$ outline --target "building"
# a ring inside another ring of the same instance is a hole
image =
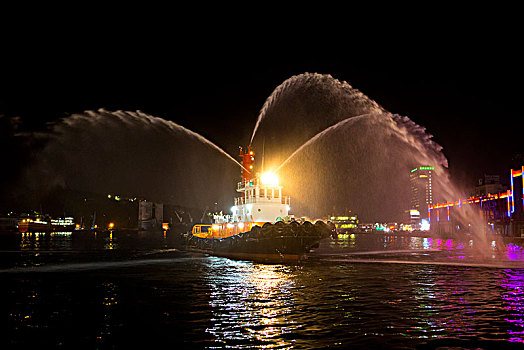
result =
[[[430,166],[421,166],[411,170],[410,175],[411,195],[410,214],[417,216],[415,217],[411,217],[412,224],[419,220],[423,220],[428,218],[428,206],[433,205],[433,195],[432,180],[434,167]]]
[[[349,232],[357,231],[359,223],[359,221],[357,215],[352,215],[350,210],[349,215],[337,216],[330,216],[329,219],[335,226],[338,233]]]
[[[155,203],[144,200],[139,201],[138,222],[138,226],[139,230],[145,230],[158,229],[162,228],[163,218],[163,204],[159,203]]]
[[[506,190],[500,182],[500,175],[489,175],[485,174],[483,178],[478,179],[478,183],[475,187],[475,191],[474,196],[486,196],[489,194],[504,192]]]
[[[510,169],[509,176],[510,187],[507,191],[499,192],[489,193],[478,196],[472,196],[469,198],[460,198],[453,201],[448,201],[431,205],[428,208],[430,216],[431,231],[439,233],[454,233],[469,230],[473,220],[478,220],[476,215],[468,215],[472,210],[466,211],[467,206],[475,207],[483,217],[486,225],[482,228],[488,232],[511,236],[524,237],[524,165],[518,169]],[[496,176],[493,180],[497,180]]]

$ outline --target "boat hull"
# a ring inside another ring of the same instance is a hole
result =
[[[44,224],[31,222],[29,223],[18,223],[18,229],[20,233],[33,232],[67,232],[75,230],[75,225],[60,225]]]
[[[255,226],[251,231],[225,238],[203,238],[195,236],[191,234],[186,234],[186,238],[184,242],[184,249],[186,250],[235,259],[268,262],[286,262],[302,260],[311,249],[317,247],[321,239],[331,236],[332,227],[318,220],[315,224],[308,222],[300,224],[296,222],[285,224],[281,222],[274,224],[266,224],[262,227]]]

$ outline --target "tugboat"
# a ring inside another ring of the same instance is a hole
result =
[[[239,259],[269,262],[276,262],[297,261],[303,259],[308,252],[319,245],[320,240],[330,236],[333,228],[329,225],[320,220],[313,223],[309,221],[298,222],[289,216],[290,206],[290,197],[284,196],[277,175],[271,172],[260,174],[254,172],[255,153],[249,146],[245,153],[240,147],[240,156],[242,161],[241,180],[237,185],[237,192],[241,193],[240,197],[235,198],[231,215],[218,214],[213,216],[213,224],[197,224],[192,227],[192,231],[186,234],[185,245],[188,250],[207,253],[211,255]]]

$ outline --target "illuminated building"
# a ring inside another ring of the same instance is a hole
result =
[[[420,219],[426,219],[428,215],[427,207],[433,204],[433,196],[432,179],[434,167],[428,166],[421,166],[411,170],[410,174],[411,196],[410,211],[411,221],[416,221]]]
[[[353,215],[349,216],[332,216],[330,217],[330,221],[335,225],[337,232],[346,232],[350,231],[355,230],[358,228],[359,221],[356,215]]]
[[[511,169],[509,174],[510,182],[510,189],[504,192],[496,193],[489,193],[479,196],[475,196],[465,199],[461,199],[451,202],[439,203],[428,205],[428,212],[432,231],[441,232],[454,232],[469,224],[462,219],[460,214],[465,205],[473,205],[480,209],[484,217],[493,230],[497,231],[505,235],[519,236],[524,237],[524,165],[518,170]]]

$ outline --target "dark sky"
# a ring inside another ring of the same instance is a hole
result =
[[[18,43],[2,53],[0,69],[0,113],[7,117],[21,117],[21,129],[28,130],[42,128],[46,122],[89,109],[140,110],[177,123],[201,134],[234,155],[239,147],[248,143],[258,114],[265,100],[277,86],[292,76],[306,72],[329,74],[342,81],[346,81],[391,112],[407,116],[417,123],[427,128],[448,158],[451,171],[458,181],[472,182],[483,172],[506,174],[515,155],[524,153],[520,121],[524,120],[521,108],[523,75],[522,58],[513,42],[481,38],[471,41],[459,36],[452,41],[416,42],[398,45],[394,42],[360,46],[346,42],[309,38],[281,40],[277,45],[271,40],[258,37],[248,44],[241,39],[229,42],[218,36],[197,40],[158,39],[153,41],[143,38],[135,42],[128,37],[124,40],[117,36],[103,38],[53,41],[45,37],[33,37],[30,42]]]

